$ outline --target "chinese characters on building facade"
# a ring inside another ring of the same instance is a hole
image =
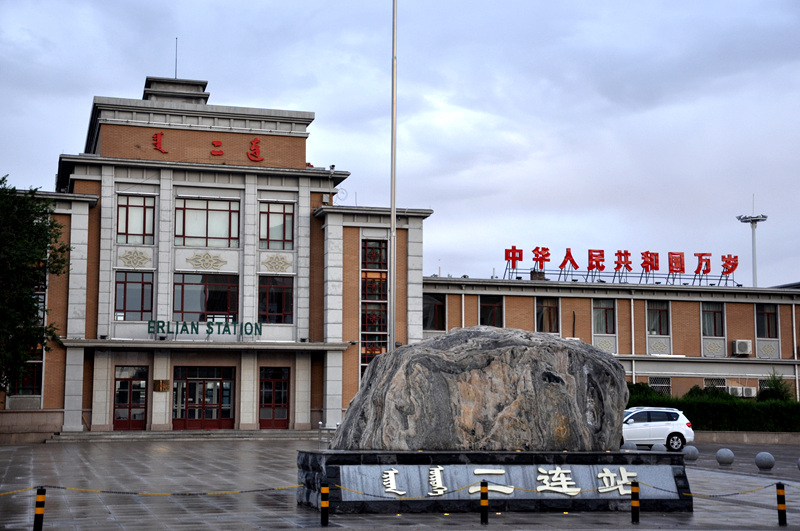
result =
[[[667,253],[666,267],[662,271],[659,252],[645,251],[641,253],[641,260],[639,264],[643,273],[647,274],[661,271],[670,274],[680,274],[693,273],[697,275],[710,275],[712,253],[704,252],[693,253],[696,260],[688,259],[685,252],[671,252]],[[586,267],[587,272],[602,272],[611,267],[613,261],[613,271],[623,273],[631,272],[635,264],[632,254],[629,250],[617,250],[612,257],[607,258],[604,250],[589,249],[587,254]],[[545,270],[545,263],[551,262],[553,257],[549,248],[536,246],[532,251],[532,261],[536,270]],[[738,255],[721,255],[721,275],[726,276],[733,274],[738,267]],[[510,263],[512,269],[517,269],[518,263],[525,261],[524,250],[513,246],[505,250],[505,260]],[[558,267],[562,270],[579,270],[581,267],[573,255],[571,248],[566,248],[563,258]]]

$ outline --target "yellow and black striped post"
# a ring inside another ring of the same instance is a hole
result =
[[[44,512],[45,508],[46,488],[38,488],[36,496],[35,507],[34,525],[33,527],[34,531],[41,531],[43,528]]]
[[[321,498],[320,504],[321,518],[321,527],[327,527],[329,522],[329,487],[327,483],[322,483],[320,488]]]
[[[777,502],[779,525],[783,527],[787,526],[786,508],[785,493],[785,487],[783,483],[779,482],[776,484],[777,496]]]
[[[480,490],[480,511],[481,525],[488,525],[488,481],[481,481]]]
[[[639,500],[639,481],[632,481],[631,486],[631,524],[639,524],[640,501]]]

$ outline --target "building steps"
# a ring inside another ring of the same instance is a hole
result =
[[[100,431],[66,432],[56,433],[44,443],[93,442],[107,442],[156,441],[163,440],[168,441],[197,440],[321,440],[327,443],[327,434],[318,430],[182,430],[178,431]]]

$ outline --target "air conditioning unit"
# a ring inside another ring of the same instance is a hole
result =
[[[751,398],[755,398],[757,395],[757,388],[755,387],[743,387],[742,390],[742,397]]]
[[[749,356],[752,352],[752,340],[733,340],[733,347],[732,356]]]
[[[728,387],[727,388],[727,392],[733,396],[741,397],[742,395],[742,390],[743,388],[739,386],[730,386]]]

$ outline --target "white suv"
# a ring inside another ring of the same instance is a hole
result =
[[[684,415],[682,411],[671,408],[647,407],[636,407],[624,410],[623,425],[623,442],[633,442],[638,445],[646,445],[650,446],[657,443],[665,444],[669,451],[681,451],[685,444],[693,442],[694,434],[691,423]]]

